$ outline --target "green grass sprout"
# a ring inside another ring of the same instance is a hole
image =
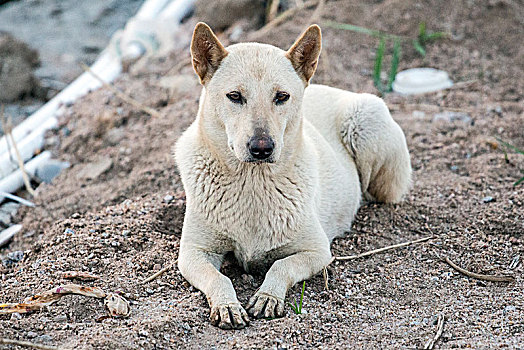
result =
[[[386,42],[384,38],[381,38],[380,41],[378,48],[377,48],[375,61],[373,74],[373,78],[374,84],[377,88],[377,89],[381,90],[382,85],[381,82],[381,78],[382,64],[385,47]]]
[[[388,81],[387,88],[387,92],[391,92],[392,90],[392,85],[395,79],[398,70],[399,60],[400,62],[401,50],[400,42],[399,40],[395,40],[394,42],[393,53]]]
[[[375,37],[379,39],[379,44],[377,48],[374,65],[373,78],[374,85],[382,95],[392,91],[392,85],[395,79],[397,73],[401,55],[401,46],[402,42],[410,42],[417,53],[419,53],[424,58],[426,54],[426,46],[429,42],[440,39],[449,37],[449,33],[443,32],[436,32],[428,33],[425,22],[420,22],[417,38],[396,35],[351,24],[329,21],[325,21],[324,25],[335,29],[346,30]],[[384,86],[381,80],[382,63],[384,58],[388,41],[393,41],[393,46],[391,66],[388,76],[387,84]]]
[[[297,304],[296,300],[294,301],[294,305],[290,303],[287,304],[292,308],[292,309],[294,313],[298,315],[303,313],[302,312],[303,300],[305,289],[305,284],[306,282],[304,280],[303,284],[300,299],[299,303]]]

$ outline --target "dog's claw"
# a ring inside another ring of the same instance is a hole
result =
[[[247,313],[242,306],[238,302],[233,304],[223,304],[212,307],[210,315],[210,319],[212,324],[220,328],[225,329],[241,329],[246,327],[249,323],[249,318]]]
[[[265,293],[256,293],[249,301],[247,307],[249,314],[256,318],[271,318],[282,317],[284,313],[284,300]]]

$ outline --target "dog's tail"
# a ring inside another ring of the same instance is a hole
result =
[[[359,174],[362,192],[365,199],[391,203],[399,202],[410,188],[412,171],[409,154],[404,133],[398,124],[393,120],[387,107],[382,99],[374,95],[368,94],[352,94],[343,105],[343,110],[339,122],[342,140],[348,151],[355,161]]]

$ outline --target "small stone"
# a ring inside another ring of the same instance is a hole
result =
[[[64,230],[64,234],[69,235],[74,235],[75,233],[75,231],[73,229],[67,228]]]
[[[504,308],[504,312],[512,312],[516,311],[516,307],[513,305],[509,305]]]
[[[472,119],[471,118],[467,113],[459,112],[446,111],[444,112],[435,114],[433,118],[433,122],[443,121],[446,122],[452,122],[459,121],[467,124],[471,123]]]
[[[252,284],[254,281],[254,277],[250,275],[246,274],[242,274],[241,279],[242,277],[243,282],[247,284]]]
[[[66,137],[70,135],[71,134],[71,130],[66,126],[62,128],[61,131],[63,135],[64,136]]]
[[[20,207],[20,204],[15,202],[8,202],[0,207],[0,222],[7,226],[11,223],[12,220],[16,215]]]
[[[12,252],[9,252],[6,256],[2,258],[2,264],[7,267],[9,267],[17,263],[22,260],[24,256],[24,252],[22,251],[16,251]]]
[[[495,202],[497,200],[491,196],[487,196],[485,197],[481,200],[485,203]]]
[[[172,195],[166,195],[163,199],[164,202],[167,203],[171,202],[174,198]]]
[[[0,224],[4,226],[4,227],[8,227],[11,223],[11,215],[8,213],[1,210],[0,211]]]
[[[83,180],[96,179],[107,171],[112,167],[113,163],[112,159],[108,157],[104,157],[96,162],[86,164],[77,174],[76,176],[78,180]]]
[[[124,138],[125,136],[125,132],[123,128],[114,128],[110,130],[106,133],[105,139],[106,141],[109,145],[114,146],[118,145]]]
[[[454,172],[458,171],[458,166],[454,165],[452,165],[451,167],[450,165],[450,170]]]
[[[37,177],[41,180],[46,183],[51,183],[54,178],[59,175],[61,171],[69,167],[70,163],[66,162],[62,162],[57,160],[50,160],[36,168],[35,173],[36,177]]]
[[[138,335],[144,337],[148,337],[149,335],[149,333],[147,331],[143,330],[139,330],[138,333]]]
[[[18,320],[22,319],[22,315],[20,313],[14,312],[16,313],[12,313],[11,316],[10,320],[12,321],[17,320]]]
[[[63,315],[59,315],[54,318],[54,321],[57,322],[67,322],[68,320],[67,316],[62,314]]]
[[[425,112],[416,110],[412,112],[412,116],[415,118],[416,118],[420,119],[425,118],[426,115]]]
[[[36,332],[30,331],[27,333],[27,337],[31,339],[32,338],[34,338],[38,336],[38,334]]]
[[[49,342],[53,340],[52,336],[45,334],[40,336],[39,336],[35,339],[39,342]]]

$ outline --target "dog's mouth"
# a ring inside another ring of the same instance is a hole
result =
[[[275,161],[272,156],[271,158],[269,158],[261,160],[250,158],[246,160],[244,160],[245,163],[258,164],[270,164],[275,163]]]

